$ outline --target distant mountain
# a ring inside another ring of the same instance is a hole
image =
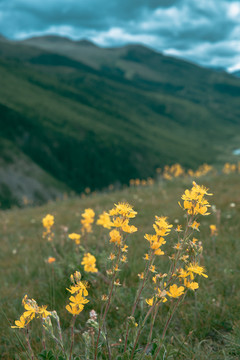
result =
[[[215,163],[217,158],[224,155],[229,144],[240,131],[240,81],[227,74],[209,70],[181,60],[165,56],[141,45],[130,45],[119,48],[101,48],[85,40],[75,41],[55,36],[45,36],[21,41],[0,41],[0,147],[4,160],[0,165],[1,171],[10,175],[0,178],[0,194],[8,194],[9,203],[20,203],[23,196],[27,196],[33,201],[41,201],[58,196],[65,191],[74,191],[79,193],[87,187],[94,189],[101,189],[112,183],[128,183],[130,178],[144,178],[154,175],[156,167],[178,162],[185,166],[195,168],[203,162]],[[28,180],[33,177],[32,187],[21,186],[25,181],[27,172]],[[15,183],[10,182],[12,163],[15,170]]]
[[[231,74],[239,78],[240,78],[240,70],[238,70],[231,73]]]

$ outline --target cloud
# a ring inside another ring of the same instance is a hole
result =
[[[142,43],[166,54],[182,57],[205,66],[221,66],[230,69],[240,62],[239,56],[240,20],[240,5],[239,1],[223,0],[123,0],[66,0],[0,0],[0,33],[10,38],[21,39],[26,37],[47,34],[57,34],[75,39],[87,38],[102,46],[119,46],[128,43]]]

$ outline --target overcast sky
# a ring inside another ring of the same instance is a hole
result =
[[[32,36],[47,34],[57,34],[76,39],[86,38],[101,46],[107,47],[112,46],[119,46],[129,43],[143,43],[163,53],[187,59],[205,66],[223,67],[229,71],[240,69],[240,1],[222,0],[82,0],[0,0],[0,33],[11,39],[22,39]]]

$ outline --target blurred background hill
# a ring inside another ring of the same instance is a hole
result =
[[[25,198],[34,203],[41,203],[53,198],[60,197],[66,192],[81,193],[87,186],[92,190],[105,188],[110,184],[128,184],[131,178],[146,178],[154,175],[157,167],[178,162],[185,167],[195,169],[204,162],[220,166],[224,160],[231,160],[232,152],[238,146],[240,139],[240,78],[226,73],[201,67],[182,60],[160,54],[151,49],[141,45],[129,45],[117,48],[101,48],[87,40],[76,41],[57,36],[45,36],[19,41],[11,41],[0,36],[0,147],[1,151],[0,166],[0,200],[2,209],[15,205],[21,205]]]

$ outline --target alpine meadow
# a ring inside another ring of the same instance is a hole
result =
[[[133,44],[116,47],[101,47],[88,40],[77,40],[55,35],[42,35],[15,41],[0,36],[0,220],[1,264],[0,359],[13,360],[238,360],[240,356],[240,291],[238,287],[240,279],[240,77],[222,70],[203,67],[179,58],[164,55],[145,45]]]

